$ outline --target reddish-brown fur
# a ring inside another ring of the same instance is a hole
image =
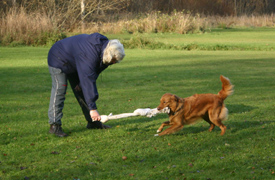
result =
[[[157,109],[160,110],[166,107],[170,107],[169,121],[164,122],[159,128],[157,132],[156,136],[160,136],[170,134],[178,131],[182,129],[184,125],[190,124],[200,119],[203,119],[211,125],[209,129],[210,133],[217,125],[221,130],[221,135],[225,134],[226,126],[221,121],[227,119],[228,111],[224,104],[224,100],[233,93],[233,85],[231,84],[229,79],[221,75],[220,79],[222,83],[222,88],[217,95],[215,94],[196,94],[192,96],[185,98],[181,98],[175,95],[168,93],[164,94],[161,98],[160,103]],[[162,132],[161,132],[165,126],[171,126]]]

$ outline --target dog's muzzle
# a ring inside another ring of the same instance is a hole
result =
[[[157,108],[157,110],[163,113],[170,113],[170,108],[168,107],[166,107],[160,110],[160,108]]]

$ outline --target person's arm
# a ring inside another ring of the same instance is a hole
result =
[[[82,54],[77,57],[76,58],[76,65],[82,91],[86,102],[90,111],[90,115],[91,117],[94,121],[99,121],[101,120],[100,115],[97,110],[96,101],[98,98],[98,93],[96,84],[96,80],[98,76],[97,71],[97,66],[96,61],[92,61],[87,59],[88,58],[84,55]]]

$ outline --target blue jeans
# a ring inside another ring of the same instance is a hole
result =
[[[77,72],[76,73],[68,74],[63,73],[61,69],[56,68],[52,67],[49,66],[49,71],[51,75],[52,80],[52,84],[51,95],[48,113],[49,120],[49,124],[55,124],[62,125],[61,120],[63,116],[63,112],[62,111],[64,106],[65,96],[67,88],[67,81],[69,80],[71,86],[75,96],[81,108],[86,120],[90,123],[90,127],[98,128],[102,128],[102,123],[98,121],[93,122],[90,116],[90,111],[85,101],[84,96],[80,87],[79,86],[79,78]]]

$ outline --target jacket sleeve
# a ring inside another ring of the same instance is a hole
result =
[[[97,62],[96,59],[92,61],[88,60],[84,53],[81,54],[80,54],[76,57],[76,66],[80,82],[80,85],[86,102],[90,110],[95,109],[97,109],[96,102],[96,101],[98,98],[98,93],[96,83],[96,78],[97,80],[99,74],[97,72],[98,65],[95,63]],[[97,58],[95,55],[94,58]]]

